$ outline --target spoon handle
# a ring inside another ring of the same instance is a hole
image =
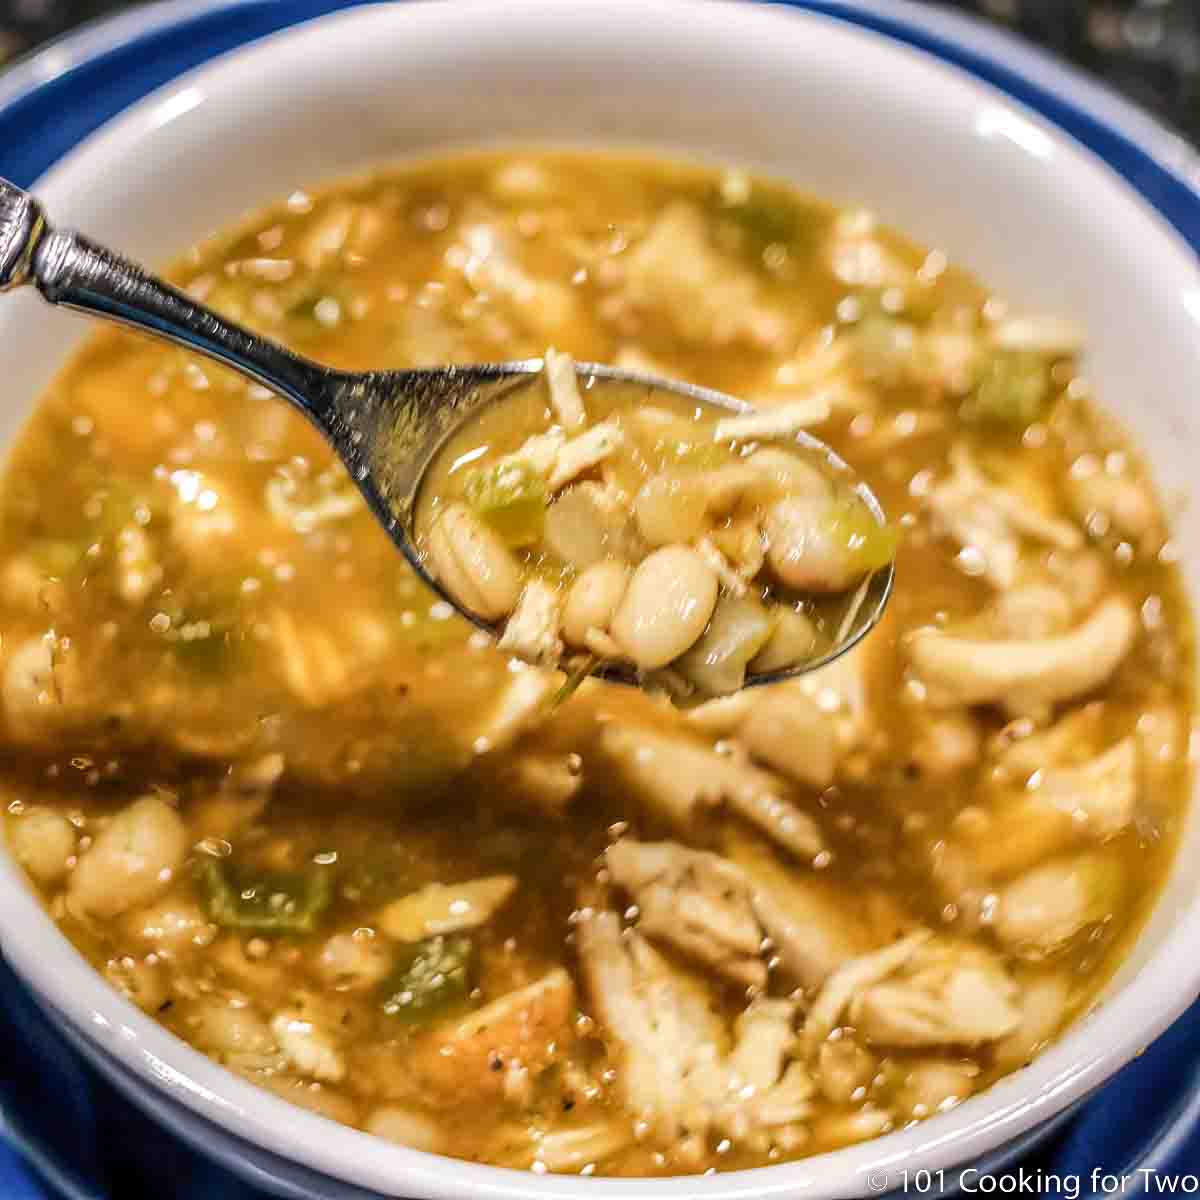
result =
[[[52,229],[35,197],[0,178],[0,291],[34,283],[46,301],[142,330],[228,365],[284,396],[323,426],[336,390],[337,374],[223,317],[132,262],[78,234]]]

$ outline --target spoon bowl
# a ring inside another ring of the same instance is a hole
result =
[[[450,438],[486,406],[510,397],[516,390],[537,384],[545,371],[543,358],[502,363],[393,372],[379,378],[394,378],[401,400],[389,414],[367,417],[376,436],[358,439],[352,448],[367,447],[355,477],[373,509],[424,582],[481,629],[498,636],[501,627],[466,609],[432,572],[413,535],[417,504],[430,467]],[[842,612],[837,614],[838,632],[828,650],[797,665],[775,671],[747,674],[745,686],[758,686],[803,674],[828,664],[862,640],[881,620],[894,584],[894,564],[889,562],[848,593]],[[606,387],[644,387],[650,404],[655,393],[666,393],[686,399],[691,405],[720,413],[747,414],[754,407],[727,394],[693,384],[600,363],[575,362],[575,372],[584,397]],[[873,492],[830,446],[800,430],[788,436],[791,443],[861,500],[878,526],[886,525],[885,513]],[[608,680],[638,686],[637,672],[618,661],[598,664],[593,673]],[[396,431],[399,453],[388,448],[388,421]],[[348,461],[348,449],[338,451]]]
[[[205,355],[245,375],[293,404],[317,427],[343,463],[375,515],[424,582],[477,626],[495,635],[498,628],[466,609],[429,569],[413,538],[417,500],[430,465],[449,438],[488,406],[535,382],[545,368],[542,358],[502,363],[354,373],[326,367],[236,324],[126,259],[78,234],[52,229],[35,197],[0,178],[0,291],[33,284],[48,302],[132,327]],[[856,645],[880,621],[894,585],[894,564],[890,562],[867,576],[849,596],[828,651],[782,670],[749,675],[745,686],[766,684],[808,672],[825,665]],[[595,363],[574,364],[581,391],[632,385],[685,398],[695,406],[745,414],[753,407],[722,393],[685,383]],[[882,507],[870,489],[832,449],[809,434],[792,433],[793,443],[822,465],[821,469],[857,495],[878,525],[886,524]],[[617,664],[605,664],[595,673],[638,686],[638,674]]]

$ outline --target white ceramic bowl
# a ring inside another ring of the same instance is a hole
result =
[[[490,142],[542,142],[645,147],[758,167],[839,202],[867,205],[921,241],[936,244],[1022,306],[1070,314],[1087,324],[1091,347],[1087,367],[1101,397],[1135,430],[1168,491],[1190,492],[1200,431],[1200,270],[1184,241],[1114,172],[1035,115],[955,69],[839,22],[771,7],[695,0],[575,0],[570,3],[468,1],[365,8],[283,33],[194,72],[143,101],[70,154],[37,185],[53,216],[154,263],[289,189],[386,160]],[[489,1197],[862,1195],[900,1184],[902,1171],[968,1162],[1058,1112],[1109,1076],[1166,1026],[1200,992],[1200,905],[1196,872],[1175,871],[1146,929],[1100,1008],[1027,1069],[916,1128],[811,1160],[717,1177],[646,1181],[545,1177],[462,1163],[392,1146],[295,1108],[218,1068],[122,1000],[71,950],[7,860],[0,861],[0,935],[6,956],[73,1040],[146,1107],[160,1108],[186,1137],[253,1165],[258,1155],[295,1164],[296,1194],[351,1195]],[[9,440],[69,349],[88,330],[25,295],[0,304],[0,350],[7,373],[0,436]],[[1200,570],[1200,523],[1185,509],[1177,531],[1193,593]],[[1195,860],[1200,832],[1191,820],[1178,861]]]

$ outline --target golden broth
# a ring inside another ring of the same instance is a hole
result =
[[[311,427],[263,390],[180,351],[117,331],[96,335],[55,380],[9,459],[0,500],[0,657],[7,837],[66,933],[97,968],[175,1033],[241,1074],[333,1118],[450,1155],[509,1165],[632,1176],[746,1167],[822,1151],[930,1116],[1023,1063],[1094,999],[1141,923],[1168,868],[1190,781],[1184,749],[1192,711],[1191,624],[1155,495],[1124,435],[1091,405],[1070,351],[1038,348],[974,280],[873,222],[737,173],[611,155],[477,154],[406,167],[290,199],[189,255],[173,276],[205,302],[333,366],[356,369],[527,358],[553,345],[581,359],[649,367],[771,407],[836,378],[848,400],[815,430],[866,478],[901,531],[895,594],[885,624],[830,674],[736,697],[732,707],[682,716],[632,689],[590,682],[555,709],[555,684],[518,669],[417,582]],[[985,701],[936,698],[910,660],[913,630],[1042,645],[1084,628],[1101,609],[1123,617],[1123,642],[1108,673],[1063,696],[1043,679]],[[830,975],[922,929],[930,936],[826,1015]],[[689,913],[693,886],[709,905],[738,904],[739,930],[717,943],[702,919],[691,946],[650,912]],[[747,1009],[791,1033],[753,1056],[757,1092],[777,1103],[751,1109],[737,1019]],[[603,854],[641,839],[674,845],[661,893]],[[648,1003],[689,1017],[675,1030],[634,1031]],[[701,850],[728,858],[727,893],[708,893]],[[671,1100],[638,1066],[648,1054],[687,1100]],[[797,917],[798,940],[780,937],[768,894]],[[971,1026],[960,1009],[963,987],[984,999]],[[720,1069],[700,1085],[696,1054]],[[618,920],[638,930],[604,945]]]

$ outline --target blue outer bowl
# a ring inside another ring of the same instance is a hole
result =
[[[268,1194],[302,1200],[369,1200],[368,1192],[327,1179],[227,1134],[157,1092],[148,1102],[154,1122],[123,1098],[149,1089],[113,1061],[103,1059],[62,1021],[41,1008],[0,961],[0,1200],[136,1200],[140,1196],[181,1200],[258,1200]],[[277,30],[368,0],[169,0],[85,28],[9,68],[0,78],[0,174],[28,186],[76,144],[122,110],[190,68]],[[1195,1193],[1200,1165],[1200,1010],[1198,1005],[1094,1097],[961,1171],[909,1182],[908,1194],[1058,1194],[1073,1200],[1118,1192],[1124,1196],[1155,1188],[1155,1177],[1193,1175],[1176,1188]],[[1136,109],[1049,56],[971,20],[896,0],[776,0],[867,28],[966,70],[1029,106],[1079,140],[1130,182],[1190,243],[1200,251],[1200,163],[1181,141]],[[36,1175],[3,1145],[4,1124],[9,1139],[36,1168]]]

